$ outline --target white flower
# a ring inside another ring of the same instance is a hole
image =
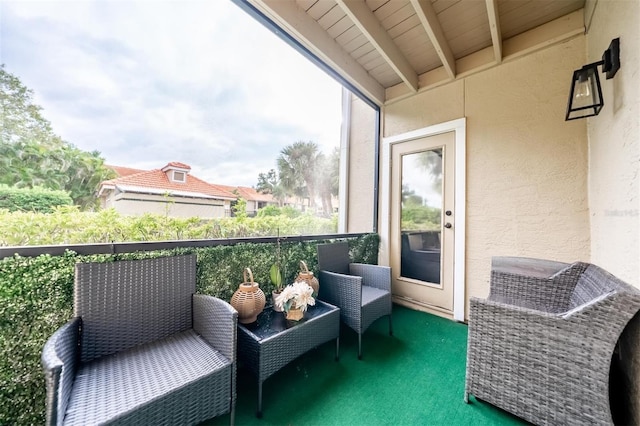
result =
[[[315,300],[312,296],[313,294],[313,290],[305,281],[297,281],[292,284],[285,287],[281,293],[276,298],[275,302],[277,307],[278,307],[286,312],[293,308],[300,308],[304,313],[309,305],[315,305]]]

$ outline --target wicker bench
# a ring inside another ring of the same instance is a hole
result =
[[[236,335],[237,313],[228,303],[214,297],[195,294],[196,258],[192,255],[108,263],[85,263],[76,265],[74,304],[75,317],[56,332],[45,345],[42,356],[47,388],[47,425],[73,424],[195,424],[218,415],[231,412],[231,423],[234,419],[236,366]]]
[[[499,257],[492,261],[490,296],[486,299],[471,298],[470,304],[465,403],[470,394],[536,424],[565,425],[613,423],[609,400],[609,375],[612,358],[619,337],[627,324],[640,308],[640,292],[597,266],[580,262],[568,264],[543,260]]]

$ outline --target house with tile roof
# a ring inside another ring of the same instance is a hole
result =
[[[286,199],[280,202],[272,195],[258,192],[255,188],[240,186],[232,186],[218,185],[221,187],[246,201],[246,211],[248,216],[251,217],[257,215],[258,210],[269,205],[280,206],[290,206],[302,211],[306,211],[309,206],[309,199],[300,199],[292,197],[286,197]]]
[[[142,170],[116,166],[109,166],[117,173],[118,177],[101,183],[97,194],[103,208],[113,208],[122,214],[137,215],[147,213],[164,214],[175,217],[192,217],[213,218],[230,216],[232,203],[239,197],[221,185],[211,184],[192,175],[190,165],[178,162],[171,162],[160,169],[148,170]]]

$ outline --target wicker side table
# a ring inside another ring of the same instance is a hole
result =
[[[309,308],[305,315],[304,319],[298,322],[287,321],[283,313],[273,311],[273,307],[267,307],[258,317],[257,321],[252,324],[238,324],[238,358],[257,376],[258,382],[257,418],[262,417],[262,388],[264,381],[296,358],[310,350],[332,339],[336,339],[336,361],[339,356],[339,330],[340,312],[339,308],[316,299],[316,305]]]

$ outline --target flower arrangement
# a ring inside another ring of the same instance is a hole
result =
[[[313,288],[303,281],[297,281],[292,284],[285,287],[282,291],[276,298],[275,302],[277,307],[281,308],[284,312],[288,312],[293,309],[299,309],[303,312],[307,311],[307,307],[315,305],[315,300],[312,295],[313,293]]]

